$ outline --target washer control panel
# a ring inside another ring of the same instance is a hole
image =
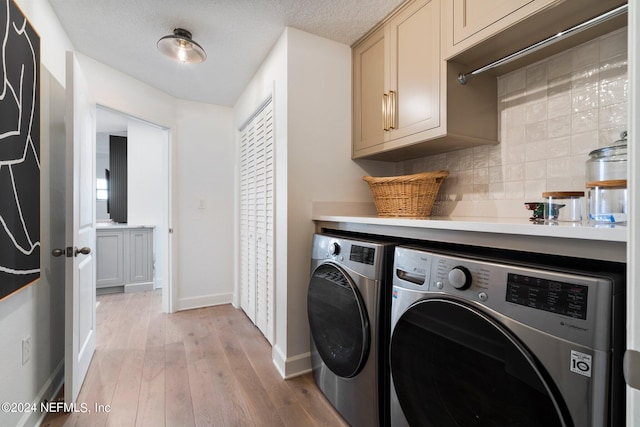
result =
[[[432,257],[432,266],[433,276],[431,282],[435,288],[447,292],[454,294],[462,294],[465,298],[483,302],[488,300],[491,293],[489,284],[491,280],[491,269],[487,268],[480,264],[466,260],[448,257],[434,254]]]
[[[609,278],[588,275],[577,271],[561,271],[542,266],[520,265],[504,260],[463,257],[456,254],[432,252],[420,248],[396,247],[393,283],[393,304],[410,304],[425,298],[450,298],[482,307],[509,318],[543,330],[552,330],[560,336],[566,336],[579,341],[588,342],[586,338],[602,327],[601,322],[610,317],[613,282]]]

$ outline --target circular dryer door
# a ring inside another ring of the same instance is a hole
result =
[[[410,425],[440,427],[495,426],[546,427],[570,425],[565,422],[566,407],[555,399],[555,386],[537,366],[533,357],[508,331],[491,318],[472,308],[451,300],[432,299],[422,301],[410,307],[401,317],[392,332],[390,355],[393,385],[402,411]]]
[[[369,350],[370,340],[369,324],[366,309],[360,294],[352,281],[346,273],[336,265],[328,264],[321,264],[313,273],[311,277],[308,292],[308,314],[312,339],[322,360],[328,368],[338,376],[349,378],[357,375],[366,362]]]

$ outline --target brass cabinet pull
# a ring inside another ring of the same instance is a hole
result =
[[[388,105],[388,95],[385,93],[382,98],[382,127],[384,131],[388,130],[388,113],[387,109]]]
[[[388,128],[391,129],[396,129],[397,113],[396,114],[397,106],[397,92],[395,91],[391,91],[389,92],[390,110],[390,117],[389,121],[390,121]]]

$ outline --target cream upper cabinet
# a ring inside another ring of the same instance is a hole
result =
[[[452,55],[478,42],[491,36],[537,12],[558,2],[560,0],[447,0],[448,14],[452,19],[452,23],[447,34],[448,38],[448,53]]]
[[[548,38],[625,4],[626,0],[443,0],[443,18],[445,59],[467,65],[468,71],[481,67]],[[580,44],[626,25],[626,15],[622,14],[610,20],[582,31],[577,32],[557,43],[549,44],[518,60],[492,73],[498,75],[514,70]]]
[[[398,140],[423,131],[440,127],[440,34],[440,15],[439,0],[417,1],[399,13],[388,25],[388,39],[389,69],[387,87],[388,104],[387,141]]]
[[[383,142],[385,137],[383,112],[385,99],[385,28],[380,28],[353,51],[353,61],[354,79],[353,94],[354,110],[353,123],[354,127],[353,146],[354,153],[362,152]]]
[[[439,100],[440,92],[440,17],[439,0],[417,0],[402,9],[389,21],[356,46],[353,51],[354,77],[354,120],[353,157],[357,158],[386,149],[383,144],[395,141],[402,145],[407,138],[440,126]]]
[[[353,46],[353,128],[352,157],[395,161],[438,152],[449,151],[473,145],[497,143],[496,88],[495,79],[490,79],[483,85],[470,90],[448,85],[449,75],[460,72],[455,64],[448,64],[443,57],[441,0],[415,0],[406,4],[381,25]]]

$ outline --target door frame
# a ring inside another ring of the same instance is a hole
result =
[[[173,128],[147,120],[143,119],[132,113],[122,111],[116,107],[109,106],[108,103],[97,102],[97,108],[102,109],[121,116],[125,119],[129,119],[136,120],[150,126],[164,130],[167,135],[167,175],[168,179],[167,186],[167,223],[168,229],[164,231],[167,235],[167,276],[163,285],[162,292],[162,311],[166,313],[171,313],[175,312],[174,303],[177,299],[175,286],[177,273],[177,261],[174,255],[176,252],[176,240],[173,233],[173,226],[175,218],[177,217],[173,194],[174,184],[174,143],[173,145],[175,131]],[[156,229],[156,233],[160,233],[160,229]]]

